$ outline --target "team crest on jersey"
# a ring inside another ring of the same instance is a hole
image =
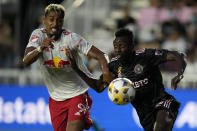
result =
[[[40,38],[38,36],[34,35],[32,35],[30,39],[30,42],[35,42]]]
[[[134,68],[134,72],[137,74],[141,74],[143,71],[143,66],[139,64],[137,64]]]

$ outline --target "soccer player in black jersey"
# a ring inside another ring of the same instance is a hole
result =
[[[113,42],[114,47],[114,51],[116,55],[111,61],[108,65],[110,70],[113,74],[110,76],[116,78],[120,77],[124,77],[130,79],[134,84],[136,90],[136,94],[135,98],[131,103],[136,110],[140,120],[140,122],[145,131],[172,131],[173,125],[176,119],[180,105],[180,104],[173,96],[169,94],[165,91],[164,86],[162,82],[162,76],[159,67],[160,64],[170,61],[174,61],[177,66],[177,70],[178,74],[171,80],[171,88],[175,90],[179,81],[183,78],[183,74],[186,66],[186,62],[184,60],[184,55],[176,51],[172,51],[161,49],[152,49],[134,50],[133,36],[132,32],[126,29],[119,29],[115,34],[116,38]],[[102,92],[105,88],[107,84],[102,81],[102,76],[97,80],[89,78],[75,66],[72,64],[73,67],[88,85],[93,88],[98,92]],[[75,63],[71,56],[71,63]]]

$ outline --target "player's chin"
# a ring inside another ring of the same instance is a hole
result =
[[[55,39],[58,38],[59,34],[58,32],[56,33],[50,33],[50,37],[56,36],[55,37]]]

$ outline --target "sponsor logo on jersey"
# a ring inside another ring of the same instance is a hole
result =
[[[143,66],[139,64],[137,64],[134,68],[134,72],[137,74],[141,74],[143,71]]]
[[[30,42],[38,42],[36,41],[40,38],[36,35],[32,35],[30,39]]]
[[[134,82],[134,87],[137,88],[141,87],[148,84],[148,78],[145,78],[145,79]]]
[[[44,64],[42,64],[53,68],[61,68],[65,67],[65,66],[70,64],[70,62],[69,61],[61,60],[60,58],[56,57],[55,57],[51,60],[44,61]]]

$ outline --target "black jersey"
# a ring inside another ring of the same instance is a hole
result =
[[[114,73],[116,77],[124,77],[130,79],[134,84],[134,86],[137,92],[136,93],[136,98],[140,103],[144,101],[148,102],[152,102],[153,98],[155,99],[156,98],[161,96],[164,91],[164,87],[162,83],[162,76],[158,66],[162,63],[166,62],[167,50],[146,49],[145,49],[141,50],[138,50],[134,51],[128,59],[127,62],[123,63],[118,59],[114,60],[110,63],[109,62],[109,67],[110,71]]]
[[[136,90],[136,94],[135,98],[132,102],[132,104],[135,108],[140,119],[140,121],[143,127],[144,127],[150,123],[148,121],[153,124],[154,119],[149,119],[151,114],[152,115],[156,104],[159,102],[163,101],[166,97],[174,99],[173,97],[166,92],[165,92],[163,84],[162,77],[161,73],[159,69],[159,65],[167,61],[166,60],[166,59],[168,51],[167,50],[149,49],[145,49],[141,50],[137,50],[132,53],[127,59],[127,61],[121,62],[123,61],[117,58],[113,58],[111,62],[109,63],[109,67],[110,71],[114,73],[116,77],[124,77],[129,79],[134,83],[134,87]],[[147,116],[147,121],[146,119]]]

